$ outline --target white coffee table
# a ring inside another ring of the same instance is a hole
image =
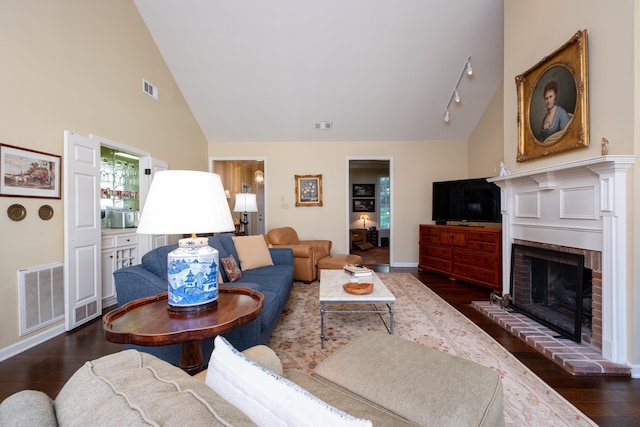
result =
[[[393,334],[393,321],[395,296],[388,289],[375,273],[370,277],[362,277],[357,280],[352,279],[351,276],[342,270],[325,270],[323,269],[320,276],[319,294],[321,321],[321,348],[323,348],[325,338],[324,331],[324,317],[325,313],[371,313],[378,314],[390,335]],[[343,285],[353,281],[357,281],[369,283],[373,283],[373,292],[369,294],[357,295],[348,293],[343,289]],[[371,309],[356,310],[346,309],[327,309],[326,305],[343,305],[345,304],[371,305]],[[390,318],[388,326],[381,314],[388,313]],[[382,304],[386,305],[386,309],[378,309],[376,304]],[[353,338],[353,336],[333,336],[330,338]]]

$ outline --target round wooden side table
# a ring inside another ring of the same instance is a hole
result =
[[[189,312],[171,312],[168,308],[168,296],[166,292],[154,296],[137,299],[109,312],[103,316],[103,326],[107,340],[117,343],[147,346],[158,346],[182,343],[180,368],[192,375],[202,371],[204,364],[201,341],[230,331],[255,319],[260,315],[264,297],[261,293],[247,288],[237,287],[220,287],[217,305],[211,308]]]

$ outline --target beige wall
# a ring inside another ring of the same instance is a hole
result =
[[[381,157],[392,157],[392,229],[391,244],[395,263],[416,265],[418,258],[418,224],[431,222],[431,182],[437,180],[463,178],[467,176],[467,141],[418,141],[414,142],[292,142],[272,143],[268,142],[234,143],[209,142],[209,155],[213,157],[246,157],[249,153],[255,157],[266,157],[265,176],[266,200],[266,229],[287,225],[296,228],[301,238],[324,238],[333,240],[334,252],[345,252],[348,246],[347,233],[349,222],[348,158]],[[311,175],[322,174],[323,207],[295,207],[295,182],[293,177],[297,175]]]
[[[2,2],[0,17],[0,56],[3,65],[0,69],[0,142],[59,155],[63,155],[63,130],[67,129],[85,135],[94,134],[150,152],[154,157],[168,161],[171,168],[206,170],[207,147],[204,138],[131,0],[8,0]],[[18,307],[17,270],[63,260],[63,200],[0,197],[0,227],[3,243],[0,248],[0,350],[23,340],[18,335]],[[23,204],[27,210],[26,219],[14,223],[5,214],[7,207],[15,203]],[[141,91],[143,77],[159,88],[159,101],[154,100]],[[51,220],[43,221],[38,218],[37,209],[44,203],[50,204],[56,212]]]
[[[482,116],[481,119],[471,135],[468,142],[469,162],[468,169],[470,178],[486,177],[499,175],[500,171],[498,162],[504,159],[503,148],[504,148],[503,85],[500,85]]]
[[[536,2],[518,1],[505,1],[504,116],[504,149],[506,165],[513,172],[517,172],[599,156],[601,138],[605,137],[610,141],[609,154],[638,154],[638,84],[640,80],[638,73],[638,17],[637,2],[630,0],[615,1],[615,8],[609,3],[596,0],[541,0]],[[589,40],[589,67],[590,147],[516,165],[517,133],[517,96],[514,77],[524,72],[562,45],[580,29],[587,29]],[[640,253],[637,249],[640,239],[634,226],[640,219],[640,209],[633,212],[629,208],[629,230],[633,230],[633,238],[629,239],[628,257],[630,270],[627,282],[633,298],[629,300],[627,310],[628,314],[629,361],[637,365],[640,361],[640,318],[638,314],[640,305],[640,274],[634,267],[640,260]],[[640,188],[637,175],[633,169],[630,173],[630,199],[633,205],[637,205],[640,198]]]

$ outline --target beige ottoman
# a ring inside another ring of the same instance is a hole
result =
[[[345,264],[362,264],[362,257],[358,255],[348,254],[335,254],[325,257],[321,258],[317,263],[317,277],[320,281],[320,273],[322,269],[342,269]]]
[[[503,409],[503,391],[500,377],[497,372],[474,362],[383,332],[370,332],[344,346],[318,364],[313,371],[313,376],[322,383],[340,390],[412,422],[422,425],[437,426],[456,426],[497,427],[505,425]]]

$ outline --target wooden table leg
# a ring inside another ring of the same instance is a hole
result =
[[[189,374],[194,375],[203,370],[203,355],[201,343],[200,341],[187,341],[182,344],[182,348],[180,362],[180,368]]]

